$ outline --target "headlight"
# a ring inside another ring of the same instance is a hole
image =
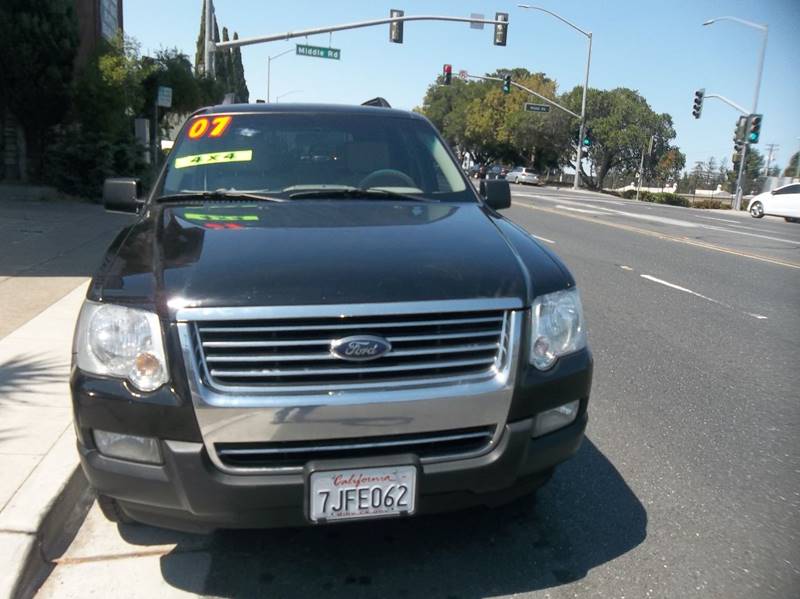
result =
[[[111,304],[103,304],[86,301],[81,311],[76,329],[75,346],[77,366],[88,373],[125,378],[139,390],[147,392],[155,390],[169,380],[159,320],[155,313]]]
[[[551,367],[559,357],[580,350],[586,346],[585,326],[581,302],[577,289],[573,288],[538,297],[534,302],[531,315],[532,325],[530,353],[530,361],[537,369],[544,370]]]

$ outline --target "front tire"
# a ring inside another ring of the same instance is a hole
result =
[[[752,217],[758,219],[763,218],[764,214],[763,203],[756,201],[750,207],[750,213]]]
[[[120,524],[132,524],[136,522],[128,516],[122,509],[116,500],[107,496],[98,494],[97,501],[99,507],[106,519],[113,523]]]

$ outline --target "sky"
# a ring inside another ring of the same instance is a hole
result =
[[[406,15],[492,16],[498,11],[509,12],[508,46],[493,46],[491,25],[481,31],[457,22],[406,22],[403,45],[390,43],[388,25],[242,47],[242,57],[251,100],[267,97],[267,59],[299,43],[340,48],[341,61],[299,56],[292,52],[271,61],[271,101],[324,102],[357,104],[380,95],[397,108],[410,109],[421,104],[426,90],[447,63],[478,75],[504,68],[523,67],[556,79],[561,92],[582,84],[587,54],[587,38],[549,15],[516,7],[518,2],[474,0],[393,0],[389,2],[378,0],[290,0],[214,0],[218,23],[245,38],[387,17],[391,8],[404,9]],[[766,144],[778,144],[773,163],[784,167],[793,153],[800,149],[800,0],[540,0],[538,5],[558,13],[593,35],[589,86],[604,89],[627,87],[638,90],[656,112],[672,114],[677,134],[676,143],[685,154],[687,167],[710,157],[731,159],[733,133],[739,112],[718,100],[707,99],[699,121],[690,115],[695,89],[722,95],[749,110],[753,104],[758,61],[763,33],[730,21],[703,27],[702,22],[718,16],[733,16],[769,25],[769,36],[757,113],[764,113],[759,150],[766,154]],[[194,58],[202,0],[125,0],[124,23],[126,34],[139,40],[143,54],[174,46]]]

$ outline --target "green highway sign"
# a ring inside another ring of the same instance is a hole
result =
[[[541,104],[529,103],[525,103],[525,111],[534,112],[539,112],[546,113],[550,111],[549,105]]]
[[[302,56],[307,56],[339,60],[341,55],[341,51],[342,50],[328,47],[321,47],[298,44],[296,46],[296,54]]]

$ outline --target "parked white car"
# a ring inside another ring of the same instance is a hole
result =
[[[518,166],[506,174],[506,180],[518,184],[523,184],[540,185],[540,180],[538,175],[534,173],[533,169]]]
[[[787,222],[800,222],[800,183],[793,183],[759,194],[752,198],[748,206],[749,213],[755,218],[761,218],[765,215],[779,216],[784,217]]]

